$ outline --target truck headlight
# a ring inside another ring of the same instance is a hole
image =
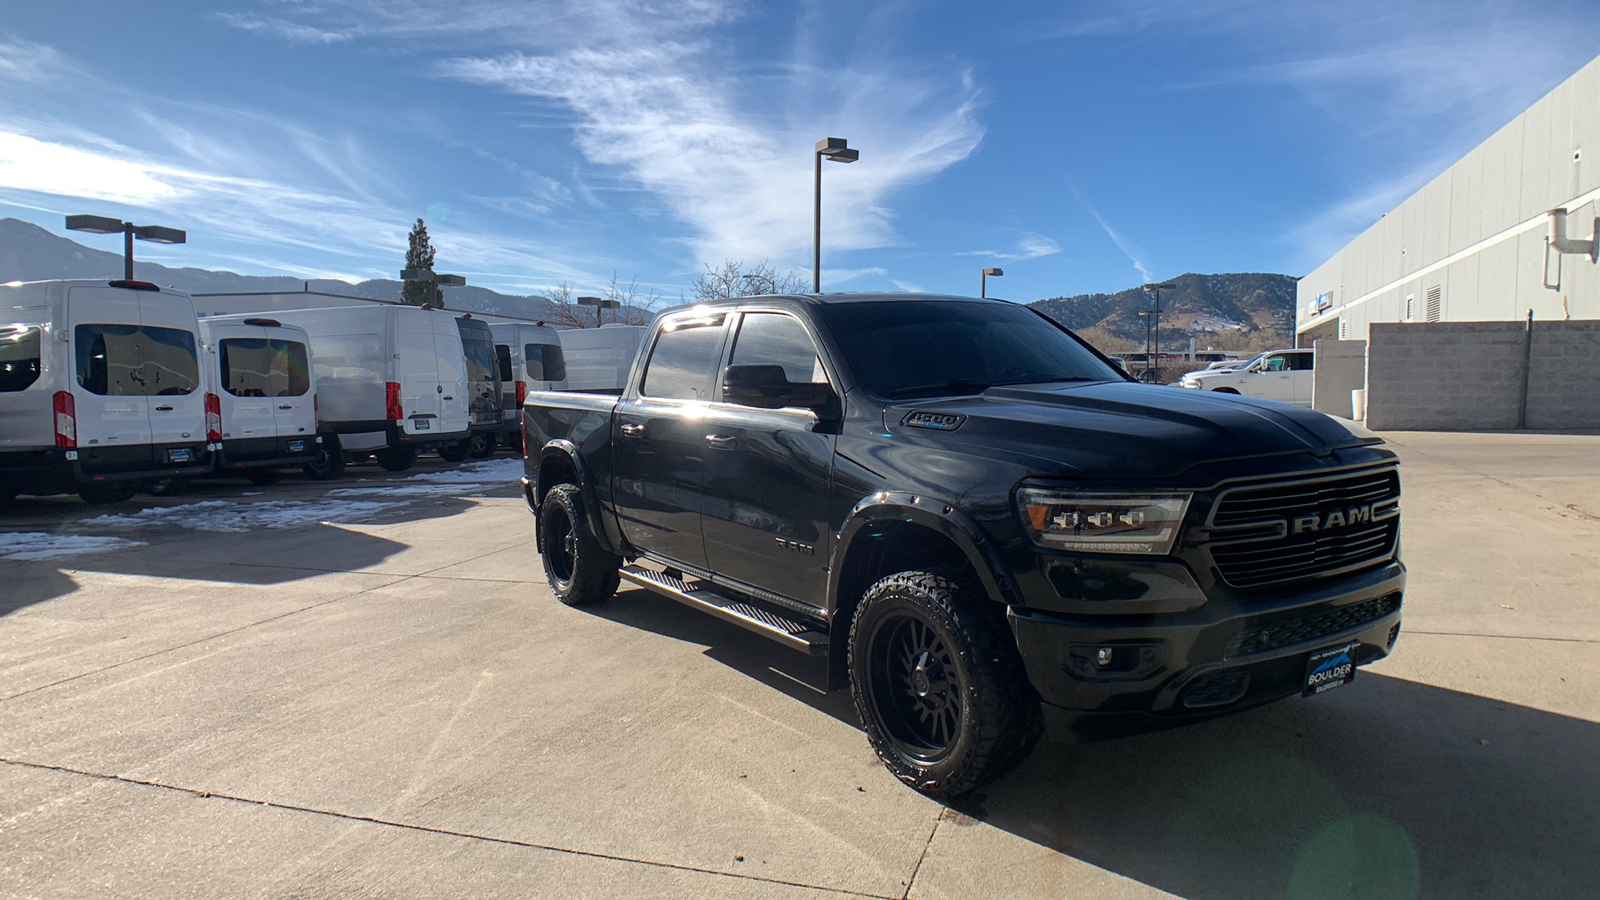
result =
[[[1025,529],[1036,544],[1046,548],[1092,552],[1163,555],[1169,553],[1179,532],[1191,495],[1076,492],[1025,486],[1018,491],[1017,501]]]

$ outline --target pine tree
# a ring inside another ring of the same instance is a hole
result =
[[[424,220],[419,217],[409,233],[409,245],[405,258],[405,269],[432,269],[436,252],[431,244]],[[420,306],[428,305],[443,306],[442,290],[429,281],[405,281],[402,293],[402,302],[409,305]]]

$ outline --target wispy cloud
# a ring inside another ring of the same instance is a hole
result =
[[[1130,260],[1144,284],[1156,281],[1148,261],[1148,256],[1146,252],[1128,239],[1108,222],[1093,205],[1075,186],[1069,185],[1069,189],[1082,208],[1090,215],[1113,243]]]
[[[75,71],[76,67],[68,58],[52,47],[8,38],[0,34],[0,82],[8,81],[28,83],[40,83],[59,78],[65,73]]]
[[[1003,261],[1025,261],[1057,254],[1061,252],[1061,247],[1055,240],[1029,231],[1020,238],[1017,249],[1009,251],[991,250],[965,251],[953,254],[959,256],[980,257]]]

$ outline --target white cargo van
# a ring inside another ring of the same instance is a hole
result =
[[[76,492],[89,504],[125,501],[152,479],[180,479],[209,471],[219,435],[219,399],[206,391],[201,369],[197,320],[189,294],[139,281],[67,280],[0,284],[0,500],[26,494]]]
[[[244,474],[256,484],[274,484],[281,476],[281,467],[302,465],[315,459],[318,449],[314,376],[311,368],[310,341],[305,329],[270,318],[255,316],[220,316],[199,318],[210,389],[220,400],[221,446],[215,457],[215,472]]]
[[[495,341],[496,355],[502,381],[501,407],[504,424],[508,432],[504,440],[509,447],[520,441],[520,415],[522,405],[529,391],[560,390],[566,388],[566,374],[562,348],[557,330],[543,324],[499,323],[491,325]]]
[[[377,305],[275,311],[272,318],[303,328],[310,340],[316,392],[318,431],[323,438],[320,457],[305,468],[312,477],[331,478],[343,469],[346,453],[371,453],[387,471],[408,470],[418,451],[462,448],[469,439],[468,378],[460,330],[452,313],[418,307]]]
[[[570,329],[559,332],[567,379],[566,389],[584,391],[619,391],[626,384],[641,341],[649,326],[609,324],[595,329]]]

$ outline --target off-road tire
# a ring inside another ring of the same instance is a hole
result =
[[[142,485],[136,481],[119,481],[117,482],[101,482],[80,485],[77,492],[83,502],[91,506],[106,506],[121,503],[131,499]]]
[[[497,439],[495,434],[485,432],[473,435],[470,439],[469,455],[475,459],[487,459],[495,453],[497,448]]]
[[[869,741],[888,769],[907,785],[935,799],[953,798],[1006,774],[1027,756],[1042,733],[1038,699],[1026,677],[1023,664],[998,609],[976,587],[950,575],[909,570],[880,579],[864,594],[850,626],[848,663],[852,696]]]
[[[559,601],[573,607],[587,606],[609,598],[615,594],[620,582],[621,558],[601,547],[589,529],[582,508],[579,488],[571,484],[560,484],[549,490],[541,504],[538,525],[538,547],[548,585]]]
[[[345,457],[337,435],[325,434],[317,445],[317,449],[311,459],[301,466],[307,476],[315,480],[331,480],[343,474],[345,467]]]
[[[466,458],[471,448],[471,438],[455,443],[440,446],[437,451],[440,458],[447,462],[458,463]]]
[[[246,475],[247,479],[253,484],[259,486],[269,486],[278,483],[284,475],[280,470],[268,468],[250,470]]]
[[[416,452],[414,448],[403,446],[401,447],[386,447],[375,451],[373,455],[377,462],[384,470],[397,473],[409,470],[415,462]]]

